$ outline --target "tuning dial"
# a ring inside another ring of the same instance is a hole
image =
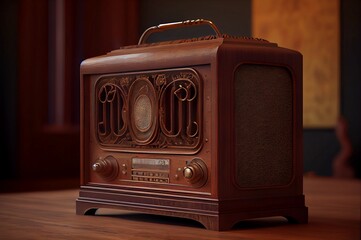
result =
[[[200,159],[193,159],[183,170],[183,177],[188,180],[191,184],[197,187],[202,187],[200,186],[204,185],[207,180],[207,168],[204,162]]]
[[[98,174],[102,177],[107,180],[113,180],[118,174],[118,165],[117,161],[114,157],[110,156],[107,156],[107,157],[103,159],[101,158],[97,159],[95,163],[92,166],[92,170]]]

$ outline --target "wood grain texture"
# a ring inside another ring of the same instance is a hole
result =
[[[242,221],[230,231],[224,232],[217,232],[205,230],[199,223],[186,219],[152,215],[135,212],[105,209],[101,209],[97,212],[97,216],[84,216],[75,214],[75,200],[78,194],[78,190],[53,191],[5,194],[0,195],[0,239],[118,239],[225,239],[331,239],[346,240],[360,239],[360,181],[354,180],[343,180],[328,178],[316,178],[306,177],[304,181],[304,189],[306,196],[306,203],[309,208],[309,224],[289,224],[285,219],[277,217]]]
[[[334,127],[338,118],[340,102],[339,98],[340,72],[340,31],[339,0],[324,0],[320,1],[304,0],[254,0],[252,7],[252,36],[264,38],[273,42],[277,42],[279,46],[294,49],[300,51],[304,57],[304,78],[303,92],[304,94],[304,116],[303,114],[304,127],[314,128],[321,127]]]

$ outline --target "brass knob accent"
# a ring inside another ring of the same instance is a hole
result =
[[[190,179],[191,179],[193,175],[193,171],[191,167],[185,167],[183,174],[185,178]]]
[[[196,158],[191,161],[183,170],[183,177],[189,181],[192,185],[196,187],[200,187],[206,183],[207,179],[207,168],[204,162],[200,159]]]
[[[102,177],[107,180],[113,180],[118,174],[118,165],[117,161],[114,157],[110,156],[107,156],[107,157],[103,159],[101,158],[97,159],[95,163],[92,166],[92,170],[98,174]]]
[[[94,163],[92,166],[93,171],[100,173],[100,172],[104,171],[105,168],[106,170],[106,162],[103,160],[99,160],[99,162]]]

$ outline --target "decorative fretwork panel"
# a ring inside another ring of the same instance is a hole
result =
[[[199,75],[193,69],[178,69],[174,70],[169,70],[100,76],[96,83],[95,97],[96,133],[97,138],[101,145],[108,147],[116,146],[117,150],[124,151],[136,151],[177,152],[177,149],[183,149],[195,150],[200,147],[202,117],[201,98],[201,83]]]

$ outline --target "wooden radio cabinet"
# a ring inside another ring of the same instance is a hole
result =
[[[188,218],[198,221],[208,229],[217,230],[227,230],[240,220],[259,217],[282,216],[293,222],[306,223],[308,218],[303,192],[302,99],[302,55],[295,51],[279,47],[265,40],[222,35],[212,22],[205,20],[194,20],[161,25],[150,28],[142,35],[139,45],[124,47],[102,56],[85,60],[81,65],[81,185],[79,196],[76,203],[77,214],[94,214],[98,208],[118,208],[156,214]],[[145,43],[150,34],[172,28],[193,26],[207,23],[216,32],[214,36],[154,43]]]

